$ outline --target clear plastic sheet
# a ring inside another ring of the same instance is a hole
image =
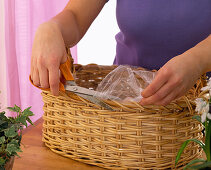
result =
[[[156,72],[141,70],[138,69],[134,67],[120,65],[106,76],[101,82],[96,89],[97,93],[96,97],[100,97],[104,99],[107,99],[121,101],[125,102],[126,101],[133,101],[138,102],[142,99],[141,93],[152,81],[154,79]]]

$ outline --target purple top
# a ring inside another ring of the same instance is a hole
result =
[[[117,0],[117,7],[116,12],[117,20],[120,30],[120,31],[116,36],[117,45],[116,50],[116,56],[113,64],[124,65],[126,64],[130,65],[139,66],[149,69],[158,69],[164,65],[169,60],[173,57],[178,55],[184,52],[203,40],[211,34],[211,0]]]

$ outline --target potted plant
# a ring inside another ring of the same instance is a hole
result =
[[[196,159],[188,163],[184,169],[211,169],[211,78],[210,78],[207,84],[207,86],[202,88],[203,93],[201,94],[205,94],[200,98],[197,98],[196,101],[196,112],[200,113],[201,116],[197,115],[196,115],[192,118],[195,119],[199,121],[204,127],[205,142],[197,140],[198,139],[189,139],[184,142],[179,150],[176,158],[175,165],[176,166],[180,158],[182,153],[190,141],[191,142],[196,142],[203,150],[206,156],[206,159]]]
[[[5,111],[0,112],[0,170],[11,170],[13,165],[14,160],[14,156],[18,156],[17,152],[22,152],[20,148],[21,141],[22,137],[22,131],[25,125],[26,128],[27,126],[27,122],[29,122],[32,126],[33,124],[29,117],[35,115],[30,110],[31,106],[26,109],[22,111],[21,108],[16,105],[13,107],[8,107],[9,110],[16,113],[16,117],[8,117],[5,115]]]

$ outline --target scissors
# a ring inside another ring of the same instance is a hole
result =
[[[60,68],[61,73],[65,79],[66,81],[66,83],[64,85],[61,81],[59,84],[59,90],[65,92],[66,90],[72,92],[81,97],[87,100],[104,108],[108,110],[113,110],[113,108],[98,98],[102,97],[102,93],[101,95],[99,92],[85,88],[78,86],[75,82],[73,75],[70,70],[72,70],[72,64],[70,60],[70,55],[69,57],[68,55],[67,60],[65,63],[61,64],[59,68]],[[50,88],[45,89],[35,85],[32,80],[30,75],[30,77],[29,78],[31,83],[36,87],[42,90],[45,90],[50,91]]]

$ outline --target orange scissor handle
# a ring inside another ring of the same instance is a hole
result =
[[[60,68],[61,73],[67,82],[68,81],[74,81],[74,79],[73,75],[70,70],[72,70],[73,65],[72,64],[70,58],[71,57],[67,57],[67,61],[65,63],[61,64],[59,68]],[[30,75],[29,78],[29,79],[32,85],[42,90],[50,91],[50,88],[43,88],[35,85],[32,80]],[[61,81],[59,84],[59,90],[65,92],[65,88],[63,83]]]
[[[72,70],[72,66],[73,68],[71,61],[70,62],[70,57],[67,57],[67,61],[65,63],[61,64],[59,68],[60,68],[60,70],[66,81],[74,81],[74,79],[73,75],[70,70]]]

